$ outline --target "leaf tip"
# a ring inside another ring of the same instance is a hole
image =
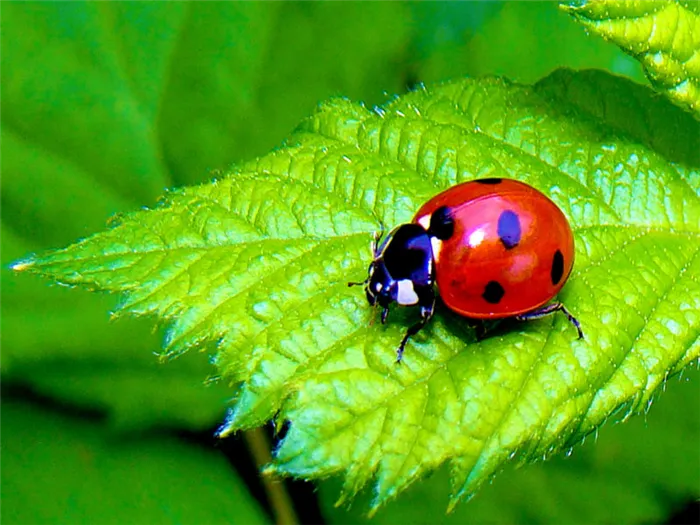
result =
[[[234,413],[233,409],[229,408],[226,413],[223,423],[218,427],[214,434],[216,438],[224,438],[230,435],[234,432],[236,428],[234,422]]]
[[[454,511],[458,505],[462,500],[462,496],[458,495],[449,498],[448,504],[446,510],[446,514],[450,514],[454,512]]]
[[[591,2],[587,0],[569,0],[565,2],[561,2],[558,6],[560,10],[569,15],[584,26],[584,31],[588,31],[586,28],[586,23],[590,21],[588,17],[589,10],[591,9]]]
[[[334,504],[334,508],[340,508],[348,502],[348,496],[343,491]]]
[[[455,510],[459,504],[470,501],[474,497],[476,493],[474,490],[468,491],[463,487],[458,491],[450,495],[446,511],[446,514],[450,514],[455,511]]]
[[[262,467],[260,471],[262,476],[271,477],[283,477],[286,473],[280,469],[273,462]]]
[[[586,0],[570,0],[566,2],[560,2],[558,6],[561,10],[570,14],[574,14],[577,11],[582,9],[586,5]]]
[[[12,263],[9,265],[9,269],[17,272],[21,272],[30,269],[34,266],[36,261],[33,257],[29,257],[31,258],[22,259]]]

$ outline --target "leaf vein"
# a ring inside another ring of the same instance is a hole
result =
[[[698,248],[688,260],[679,273],[670,283],[668,287],[663,294],[656,296],[653,304],[648,313],[648,318],[646,322],[642,324],[636,335],[632,339],[632,341],[628,349],[615,364],[611,372],[599,382],[599,386],[592,391],[588,407],[581,414],[585,414],[575,432],[581,432],[583,423],[587,420],[595,399],[596,393],[602,390],[610,383],[617,373],[621,373],[624,363],[631,355],[637,342],[648,326],[648,320],[654,314],[673,288],[682,278],[682,276],[698,255],[700,255],[700,245]],[[645,373],[648,375],[646,368],[644,368]],[[673,367],[672,363],[669,368]],[[677,357],[680,359],[682,355]]]

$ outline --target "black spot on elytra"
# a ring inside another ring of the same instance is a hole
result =
[[[554,286],[560,282],[563,275],[564,267],[564,259],[562,254],[560,250],[557,250],[554,254],[552,262],[551,273],[551,280]]]
[[[479,179],[475,180],[475,182],[483,184],[487,184],[494,185],[498,184],[502,182],[502,178],[482,178],[484,179]]]
[[[501,300],[504,295],[505,291],[501,285],[496,281],[490,281],[485,287],[484,291],[482,296],[486,302],[493,304],[498,304]]]
[[[441,240],[447,240],[454,234],[454,221],[451,215],[450,208],[443,206],[434,211],[430,219],[430,224],[428,230],[428,234]]]
[[[500,215],[498,219],[497,232],[500,239],[506,249],[511,249],[517,246],[521,238],[521,228],[519,219],[516,213],[510,210],[505,210]]]

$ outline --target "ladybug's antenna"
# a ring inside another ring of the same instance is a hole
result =
[[[376,252],[379,245],[379,242],[386,232],[386,228],[383,220],[379,216],[373,208],[372,213],[373,214],[380,227],[379,231],[375,231],[373,235],[373,241],[371,247],[373,256],[376,255]]]
[[[380,242],[384,235],[386,231],[384,223],[381,221],[379,221],[380,226],[380,230],[374,232],[371,247],[373,257],[377,255],[377,250],[379,246]]]

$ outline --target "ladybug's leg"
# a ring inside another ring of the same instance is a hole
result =
[[[564,313],[571,324],[577,329],[579,338],[580,339],[585,338],[579,322],[565,307],[562,303],[556,302],[537,309],[531,312],[519,315],[515,317],[518,321],[534,320],[539,319],[552,314],[558,311]]]
[[[474,325],[475,334],[477,341],[481,341],[485,339],[486,338],[487,330],[484,322],[480,320],[476,320],[475,324]]]
[[[389,313],[389,308],[384,307],[381,314],[381,323],[384,324],[385,324]]]
[[[397,357],[396,362],[397,364],[401,362],[405,346],[411,336],[416,335],[427,323],[433,315],[435,303],[434,297],[432,301],[429,305],[422,306],[420,308],[421,320],[409,328],[401,341],[397,350]]]

